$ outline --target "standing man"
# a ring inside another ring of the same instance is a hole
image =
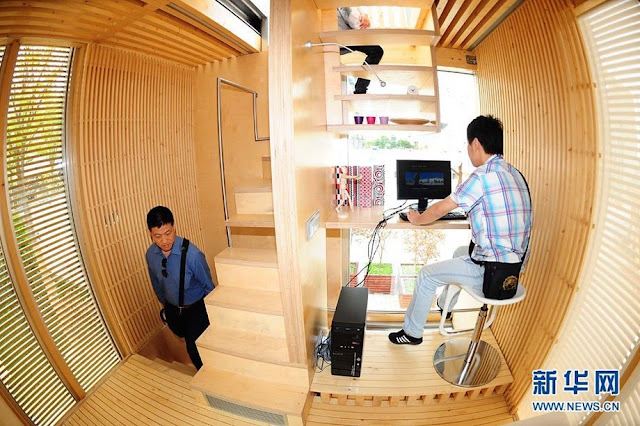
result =
[[[146,257],[151,283],[160,303],[164,306],[164,310],[169,327],[177,336],[185,338],[187,352],[193,364],[199,370],[203,364],[197,349],[195,341],[209,325],[205,304],[203,299],[214,287],[209,268],[204,255],[195,245],[189,243],[186,253],[186,261],[184,275],[184,301],[180,307],[180,281],[182,250],[184,238],[176,235],[173,213],[166,207],[158,206],[151,209],[147,215],[147,223],[151,238],[153,242],[146,252]]]
[[[357,8],[347,7],[337,8],[338,26],[340,30],[362,29],[366,29],[370,27],[370,21],[368,15],[363,13]],[[370,65],[375,65],[379,64],[384,52],[380,46],[374,45],[360,45],[356,46],[347,46],[352,50],[361,52],[367,55],[365,61]],[[370,83],[369,79],[358,78],[355,85],[354,94],[365,94]],[[351,53],[346,48],[340,48],[340,55]]]
[[[445,199],[432,205],[421,214],[414,210],[408,213],[408,220],[415,225],[431,223],[458,206],[462,208],[468,215],[475,247],[471,255],[475,261],[514,263],[523,262],[522,268],[526,265],[525,253],[529,253],[528,247],[533,217],[530,195],[524,178],[515,167],[503,160],[503,127],[499,120],[491,116],[479,116],[468,125],[467,132],[469,158],[476,169],[452,194]],[[483,283],[484,267],[473,262],[469,255],[424,266],[420,271],[413,297],[406,313],[402,330],[389,334],[390,341],[396,344],[421,344],[427,316],[437,287],[452,283],[481,292]]]

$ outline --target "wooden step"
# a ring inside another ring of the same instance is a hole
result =
[[[340,125],[327,125],[327,131],[337,134],[345,134],[349,132],[362,131],[391,131],[395,132],[400,131],[425,132],[433,133],[438,131],[438,126],[432,125],[380,125],[376,124],[372,125],[358,125],[342,124]]]
[[[237,248],[227,248],[214,257],[219,286],[231,286],[250,289],[259,289],[269,291],[280,291],[277,258],[276,251],[269,249]]]
[[[300,415],[304,407],[308,391],[306,386],[297,386],[262,380],[219,369],[215,365],[205,362],[204,366],[199,371],[191,382],[192,387],[204,393],[230,402],[262,410],[278,413]]]
[[[355,2],[353,0],[315,0],[315,3],[318,9],[335,9],[338,7],[344,7],[353,6],[356,2],[358,6],[387,6],[400,7],[423,8],[430,8],[433,1],[421,0],[359,0]]]
[[[205,302],[207,306],[218,306],[226,308],[273,315],[283,315],[283,310],[280,292],[254,289],[248,289],[230,286],[222,286],[217,287],[205,297]]]
[[[405,45],[428,46],[435,45],[440,37],[435,31],[427,30],[399,29],[369,29],[363,30],[355,30],[333,31],[323,32],[319,34],[320,40],[325,43],[337,43],[348,46],[359,45]]]
[[[164,360],[159,358],[155,358],[151,366],[156,369],[171,376],[187,382],[194,376],[197,370],[193,365],[187,365],[176,361],[168,362]]]
[[[285,337],[277,337],[249,331],[221,327],[216,324],[211,324],[207,330],[197,339],[197,346],[227,354],[266,362],[273,361],[288,362],[289,356]]]
[[[263,179],[249,184],[236,187],[234,191],[234,195],[236,204],[236,214],[262,214],[273,213],[273,202],[271,184],[271,180],[267,179]]]
[[[437,102],[437,97],[430,95],[420,95],[398,94],[348,94],[346,95],[335,95],[334,98],[337,101],[415,101],[433,103]]]
[[[408,65],[372,65],[371,67],[378,75],[382,80],[388,83],[393,82],[397,82],[403,86],[415,85],[419,88],[430,88],[433,92],[435,68],[430,66]],[[359,64],[357,65],[343,65],[333,67],[333,71],[352,76],[372,80],[376,80],[376,76],[365,66]]]
[[[225,308],[218,306],[207,304],[207,312],[210,323],[221,327],[253,332],[281,338],[285,336],[284,318],[280,315],[273,315],[234,309]]]
[[[272,228],[275,226],[274,215],[272,214],[235,214],[237,215],[232,215],[229,219],[225,221],[226,225],[232,227],[241,227],[264,228]]]

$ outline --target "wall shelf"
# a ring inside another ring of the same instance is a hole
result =
[[[358,0],[358,6],[389,6],[402,7],[425,8],[430,8],[433,1],[417,0]],[[354,1],[348,0],[315,0],[315,3],[318,9],[335,9],[338,7],[342,7],[353,6]]]
[[[434,133],[438,131],[438,127],[435,125],[392,125],[394,124],[384,125],[377,124],[369,125],[370,124],[356,125],[339,124],[337,125],[327,125],[327,131],[338,134],[342,134],[354,131],[413,131]]]
[[[397,94],[351,94],[349,95],[335,95],[333,100],[340,101],[389,101],[393,100],[406,101],[414,101],[429,102],[433,103],[437,102],[437,98],[432,95],[419,95]]]
[[[327,218],[326,225],[326,229],[375,228],[382,218],[385,207],[381,206],[377,206],[369,208],[354,207],[352,211],[347,207],[348,217],[340,219],[335,211]],[[402,221],[396,215],[388,221],[386,229],[471,229],[468,220],[438,220],[428,225],[420,226],[413,225],[409,222]]]
[[[419,88],[428,87],[433,87],[435,68],[430,66],[408,65],[372,65],[371,67],[378,75],[383,80],[388,83],[397,82],[403,86],[414,85]],[[374,74],[363,65],[342,65],[334,67],[332,71],[360,78],[365,78],[371,80],[375,83],[377,79]]]
[[[325,43],[337,43],[349,46],[358,45],[405,45],[428,46],[435,45],[440,37],[435,31],[425,30],[399,29],[371,29],[357,30],[334,31],[324,32],[319,34],[320,40]]]

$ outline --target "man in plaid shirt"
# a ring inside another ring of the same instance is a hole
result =
[[[414,210],[407,214],[408,220],[415,225],[431,223],[457,207],[461,208],[467,213],[475,246],[472,255],[474,260],[510,263],[523,262],[523,270],[527,260],[522,258],[527,251],[533,218],[531,199],[524,178],[517,170],[503,159],[503,129],[501,121],[491,116],[478,116],[467,126],[468,156],[476,169],[452,194],[445,199],[432,205],[421,214]],[[424,266],[420,271],[412,300],[407,310],[402,330],[389,334],[389,339],[396,344],[421,344],[426,319],[437,288],[452,283],[481,292],[485,267],[473,262],[463,248],[456,251],[453,259]]]

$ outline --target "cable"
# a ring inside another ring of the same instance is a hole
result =
[[[322,43],[312,43],[311,41],[307,41],[304,46],[308,48],[315,46],[320,46],[333,45],[341,47],[346,49],[352,53],[356,53],[352,49],[347,46],[337,43],[330,42]],[[381,87],[386,87],[386,82],[382,80],[365,59],[362,65],[366,65],[369,69],[377,78]]]
[[[314,372],[322,372],[326,367],[331,365],[331,331],[329,331],[326,338],[320,338],[320,342],[316,346],[314,350],[314,355],[315,359],[314,364]]]
[[[369,274],[370,265],[372,264],[374,257],[380,246],[381,240],[380,233],[387,224],[388,220],[403,210],[408,201],[409,200],[405,200],[402,205],[388,209],[383,212],[383,218],[376,226],[370,239],[367,252],[368,256],[368,263],[355,274],[344,286],[345,287],[350,286],[351,282],[355,279],[366,269],[365,277],[360,281],[356,280],[357,284],[354,287],[359,287],[363,286]]]

